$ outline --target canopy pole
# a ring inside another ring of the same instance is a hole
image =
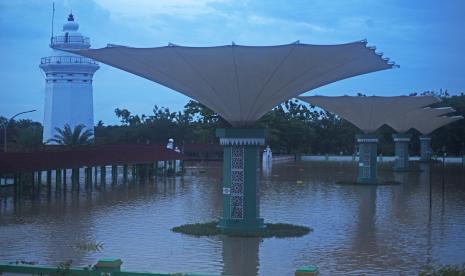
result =
[[[358,172],[357,183],[366,184],[377,184],[377,149],[378,137],[372,134],[362,134],[357,136],[357,141],[359,144],[359,151]]]
[[[224,234],[239,234],[243,235],[252,234],[266,229],[260,214],[259,201],[260,203],[258,175],[259,157],[259,146],[264,145],[265,139],[265,131],[261,129],[243,129],[230,128],[226,129],[217,129],[216,134],[220,139],[220,144],[224,146],[223,167],[223,216],[218,226]]]
[[[409,147],[410,137],[412,137],[408,134],[394,134],[392,135],[395,145],[395,155],[394,170],[398,172],[402,172],[410,170],[409,169]]]

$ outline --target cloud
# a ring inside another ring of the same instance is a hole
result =
[[[269,6],[251,7],[248,0],[159,0],[155,1],[143,0],[137,0],[129,3],[122,0],[92,0],[100,9],[108,13],[110,19],[122,29],[130,30],[131,35],[126,34],[125,41],[120,43],[125,45],[135,40],[133,44],[151,46],[158,43],[164,45],[168,42],[184,45],[204,46],[222,44],[232,41],[245,44],[280,44],[302,39],[310,34],[314,37],[318,34],[325,34],[332,31],[328,26],[284,14],[269,15]],[[138,34],[144,34],[141,38],[130,40]],[[118,45],[118,40],[113,41]]]
[[[209,14],[219,13],[220,12],[211,5],[228,1],[226,0],[155,0],[157,1],[149,0],[135,0],[131,1],[121,0],[94,0],[94,2],[102,8],[109,11],[112,17],[117,19],[120,18],[148,18],[156,16],[168,16],[177,17],[185,19],[194,19]]]
[[[316,32],[326,32],[330,30],[329,28],[314,24],[302,21],[288,20],[270,17],[266,17],[257,15],[250,15],[247,19],[248,23],[258,25],[270,26],[275,25],[285,28],[301,28]]]

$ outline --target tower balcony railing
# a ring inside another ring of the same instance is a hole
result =
[[[41,58],[40,64],[93,64],[98,65],[98,62],[90,58],[83,57],[67,56],[49,56],[51,57],[47,57]]]
[[[90,44],[90,40],[88,37],[80,36],[74,36],[67,35],[63,36],[55,36],[51,38],[51,45],[70,44]]]

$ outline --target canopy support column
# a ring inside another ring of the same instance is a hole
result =
[[[223,167],[223,216],[218,226],[224,233],[231,234],[235,233],[240,234],[255,233],[264,229],[265,226],[259,212],[259,185],[258,180],[259,146],[264,145],[265,137],[265,131],[261,129],[231,129],[217,129],[216,134],[220,139],[220,144],[224,146]]]
[[[420,160],[423,161],[430,161],[431,159],[431,152],[432,154],[431,145],[431,138],[427,136],[420,136]]]
[[[359,144],[359,151],[358,172],[357,183],[370,184],[377,184],[377,146],[378,140],[377,136],[370,134],[362,134],[357,136],[357,141]]]
[[[394,170],[400,172],[409,170],[409,147],[410,137],[412,137],[408,134],[393,134],[392,136],[394,141],[395,147],[395,153]]]

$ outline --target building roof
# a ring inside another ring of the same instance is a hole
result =
[[[463,119],[463,116],[453,116],[449,117],[445,116],[439,116],[441,117],[436,117],[432,118],[429,120],[424,120],[417,122],[417,123],[414,128],[424,135],[427,135],[439,128],[446,125],[461,119]]]
[[[158,83],[179,92],[200,102],[216,112],[235,127],[240,127],[250,125],[275,106],[288,99],[321,86],[343,79],[367,73],[391,68],[397,66],[375,52],[374,48],[367,47],[365,40],[351,43],[336,45],[314,45],[297,43],[275,46],[248,46],[230,45],[211,47],[188,47],[173,45],[151,48],[137,48],[113,45],[101,49],[73,50],[74,53],[91,58]]]
[[[435,119],[435,117],[441,116],[450,113],[455,112],[454,108],[449,107],[435,108],[425,107],[427,108],[422,108],[413,110],[404,114],[395,114],[398,116],[392,116],[387,120],[386,124],[393,128],[393,129],[399,133],[403,133],[416,126],[421,125],[425,122],[429,122]]]
[[[404,118],[405,114],[413,110],[419,109],[440,101],[439,98],[432,96],[401,96],[389,97],[371,96],[367,97],[357,96],[341,96],[337,97],[319,96],[303,96],[298,98],[313,105],[318,106],[330,112],[334,113],[350,122],[367,134],[375,131],[380,127],[390,121],[396,123]]]

